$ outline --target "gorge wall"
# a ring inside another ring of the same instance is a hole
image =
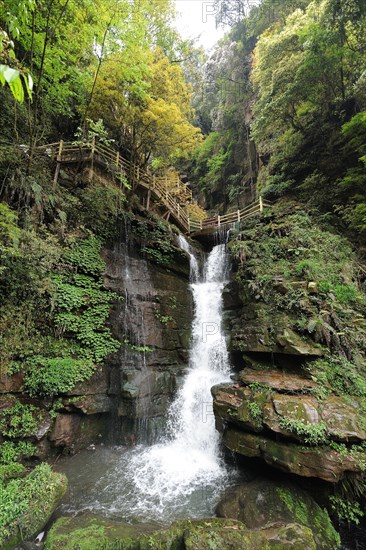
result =
[[[75,452],[90,445],[105,441],[132,445],[140,441],[152,442],[162,429],[167,409],[187,363],[187,351],[189,346],[192,314],[192,300],[189,288],[189,257],[178,247],[177,236],[169,225],[152,218],[147,218],[143,210],[134,215],[127,215],[120,223],[118,235],[102,252],[105,263],[104,288],[114,290],[116,298],[113,303],[108,323],[114,336],[120,343],[120,348],[103,362],[86,381],[76,383],[70,391],[53,396],[53,398],[31,397],[24,392],[24,381],[22,373],[11,374],[3,373],[0,378],[0,410],[5,416],[16,407],[30,406],[36,423],[28,434],[28,440],[36,444],[35,455],[42,459],[57,452]]]
[[[224,445],[238,456],[256,460],[301,479],[314,478],[330,483],[333,496],[345,484],[357,486],[365,469],[364,450],[366,435],[365,417],[366,377],[365,351],[366,335],[364,280],[359,264],[348,242],[315,216],[311,216],[293,201],[282,201],[261,219],[246,222],[240,231],[233,232],[229,245],[234,263],[233,279],[225,293],[226,320],[230,337],[229,347],[236,370],[233,383],[215,386],[212,390],[217,426],[223,436]],[[349,500],[355,503],[354,493]]]

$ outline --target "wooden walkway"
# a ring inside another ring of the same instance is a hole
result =
[[[242,209],[220,216],[220,215],[204,219],[200,221],[191,220],[190,227],[190,233],[196,233],[211,230],[216,230],[222,227],[235,224],[245,220],[254,215],[263,213],[264,209],[272,207],[272,203],[259,197],[258,199]]]
[[[264,208],[270,207],[271,203],[260,198],[245,208],[222,216],[215,216],[201,220],[192,218],[188,212],[188,205],[192,200],[192,190],[177,177],[174,182],[168,180],[168,176],[159,177],[154,175],[128,160],[124,159],[119,152],[93,140],[88,143],[66,142],[62,141],[42,146],[37,148],[57,162],[54,180],[56,185],[59,175],[61,164],[80,163],[88,163],[92,166],[97,165],[112,173],[114,177],[123,176],[135,188],[142,188],[147,191],[146,200],[146,207],[149,211],[151,201],[166,207],[163,216],[167,220],[171,219],[185,234],[193,234],[203,232],[213,232],[221,227],[243,221],[249,217],[262,212]]]

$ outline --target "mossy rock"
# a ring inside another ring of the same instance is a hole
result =
[[[311,529],[297,523],[289,524],[274,530],[270,528],[267,532],[269,547],[272,550],[316,550],[317,546]]]
[[[281,531],[274,535],[274,540],[284,541],[293,544],[302,537],[313,541],[310,546],[306,545],[301,548],[316,548],[320,550],[330,550],[339,548],[339,536],[332,524],[326,510],[321,508],[305,491],[291,484],[278,483],[265,479],[260,479],[231,489],[218,505],[217,510],[218,515],[226,518],[230,517],[241,521],[249,529],[257,530],[265,528],[269,529],[279,525],[286,526],[293,524],[304,527],[310,530],[311,538],[308,532],[298,528]],[[291,533],[294,529],[297,535],[291,540]],[[287,546],[291,548],[297,546]]]
[[[149,533],[155,530],[157,527],[149,524],[143,524],[133,525],[125,523],[119,523],[91,514],[85,514],[74,517],[61,517],[53,524],[48,534],[45,546],[45,550],[104,550],[108,549],[135,550],[140,550],[140,545],[138,539],[142,534]]]
[[[173,523],[170,527],[152,531],[153,526],[146,524],[135,525],[114,523],[106,519],[90,515],[85,515],[74,518],[59,518],[49,532],[44,550],[210,550],[214,549],[225,550],[236,550],[241,547],[250,550],[263,550],[280,549],[279,544],[283,544],[282,548],[298,550],[305,548],[312,550],[316,549],[311,530],[301,525],[278,526],[267,530],[248,530],[244,523],[230,519],[212,518],[200,520],[184,520]]]
[[[13,514],[13,519],[6,525],[0,525],[0,546],[2,550],[10,550],[23,541],[32,539],[43,529],[65,493],[67,489],[67,479],[64,475],[53,472],[48,464],[42,464],[34,469],[26,478],[19,480],[21,484],[18,489],[14,486],[13,492],[9,494],[8,501],[5,503],[10,507],[12,503],[13,510],[17,509],[22,510],[18,513]]]

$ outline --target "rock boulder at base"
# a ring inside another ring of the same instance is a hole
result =
[[[44,463],[35,468],[26,478],[11,482],[14,484],[18,483],[18,491],[15,487],[9,488],[9,498],[0,504],[8,509],[5,510],[12,519],[6,524],[0,525],[0,548],[3,550],[9,550],[13,548],[24,540],[31,540],[43,529],[65,493],[67,489],[67,480],[65,476],[61,474],[53,472],[48,464]],[[5,496],[8,490],[5,487]]]
[[[272,541],[276,540],[285,544],[284,548],[296,548],[297,546],[289,546],[298,540],[300,535],[309,540],[310,546],[303,547],[327,550],[336,549],[339,545],[339,537],[332,525],[327,511],[320,508],[307,492],[289,483],[279,483],[266,479],[259,479],[230,489],[218,505],[216,511],[219,517],[231,518],[242,521],[248,529],[268,529],[268,535]],[[272,528],[276,526],[276,533],[271,533]],[[281,533],[277,532],[279,524],[281,528]]]

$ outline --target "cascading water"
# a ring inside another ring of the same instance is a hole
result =
[[[189,244],[185,238],[181,235],[179,235],[178,238],[178,243],[181,249],[185,251],[189,256],[190,260],[190,278],[191,282],[197,282],[199,278],[199,267],[198,262],[195,256],[191,250],[191,248]]]
[[[222,291],[227,275],[227,258],[224,245],[218,245],[211,252],[204,268],[203,280],[191,284],[195,305],[195,311],[190,358],[190,369],[178,394],[171,407],[169,414],[168,434],[163,442],[146,449],[132,460],[131,467],[134,483],[143,497],[139,504],[140,510],[148,513],[153,509],[156,515],[164,514],[167,508],[181,507],[184,500],[197,490],[212,491],[219,488],[222,482],[226,480],[227,472],[220,457],[218,435],[215,429],[210,387],[228,378],[229,372],[229,365],[225,339],[221,328]],[[180,246],[190,254],[191,262],[191,271],[193,280],[198,279],[198,264],[185,239],[180,237]]]
[[[175,399],[170,407],[167,432],[158,443],[151,446],[138,445],[132,449],[115,449],[113,455],[109,450],[100,462],[109,469],[100,476],[101,464],[95,476],[95,484],[89,497],[84,493],[80,501],[70,509],[88,509],[129,519],[155,520],[165,522],[180,518],[205,517],[212,514],[216,502],[228,483],[230,474],[221,457],[219,447],[219,436],[215,428],[212,406],[211,386],[229,379],[229,362],[225,339],[222,329],[222,291],[228,276],[228,262],[224,244],[216,246],[209,255],[205,263],[202,276],[199,275],[198,263],[185,238],[179,237],[180,247],[189,254],[191,261],[191,285],[195,306],[189,364],[189,368]],[[93,483],[89,476],[88,483]]]

